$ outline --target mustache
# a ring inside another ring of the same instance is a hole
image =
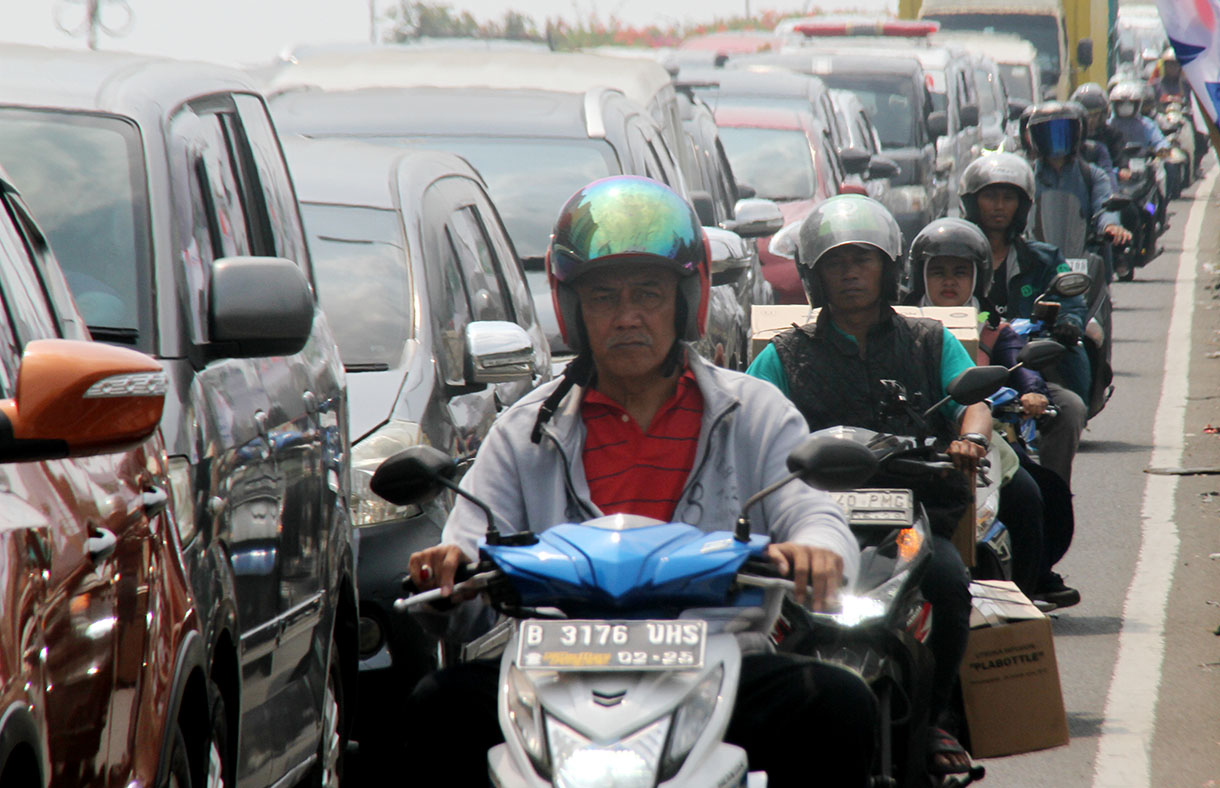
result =
[[[614,337],[608,343],[608,349],[614,349],[621,346],[630,345],[643,345],[647,347],[652,347],[654,343],[652,337],[647,334],[640,332],[633,332]]]

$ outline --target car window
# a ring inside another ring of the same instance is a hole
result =
[[[19,195],[10,192],[3,195],[3,201],[14,221],[14,228],[22,241],[25,251],[33,262],[42,292],[51,306],[51,318],[58,328],[59,337],[87,341],[91,338],[68,288],[62,277],[62,270],[55,258],[44,235],[34,221]]]
[[[800,130],[772,129],[740,127],[721,127],[720,135],[734,172],[740,181],[754,187],[759,198],[785,201],[809,199],[815,196],[817,183],[810,147],[804,132]]]
[[[906,147],[916,144],[915,121],[916,105],[911,82],[907,78],[897,77],[829,73],[821,76],[828,86],[848,90],[858,97],[879,133],[882,143],[886,147]]]
[[[981,118],[993,116],[998,112],[994,89],[991,83],[992,76],[986,68],[979,68],[974,71],[976,83],[976,94],[978,98],[979,113]]]
[[[309,272],[309,251],[301,245],[302,234],[301,221],[294,202],[294,192],[273,125],[260,98],[246,94],[235,94],[233,98],[260,187],[261,202],[273,244],[267,253],[292,260]]]
[[[492,251],[499,262],[497,269],[503,277],[505,291],[509,299],[516,322],[527,329],[533,326],[535,321],[532,299],[524,270],[503,227],[496,219],[496,210],[480,189],[474,195],[474,203],[471,207],[478,223],[491,245]]]
[[[1021,64],[1000,64],[999,68],[1007,91],[1010,96],[1028,102],[1033,102],[1033,86],[1029,67]]]
[[[0,270],[5,305],[18,345],[16,355],[20,356],[20,351],[30,340],[58,337],[59,332],[51,317],[51,309],[40,284],[40,280],[27,253],[23,240],[16,230],[13,217],[6,203],[0,210],[4,213],[0,218],[0,256],[3,260]]]
[[[495,259],[483,230],[470,206],[463,206],[452,213],[446,229],[465,281],[471,316],[477,321],[493,320],[508,321],[513,320],[512,308],[505,296],[505,287]]]
[[[151,349],[152,264],[148,224],[148,198],[142,144],[136,127],[124,119],[99,114],[0,108],[0,150],[22,152],[4,159],[14,185],[37,217],[60,264],[79,308],[95,337]]]
[[[301,211],[314,263],[319,300],[333,332],[345,367],[350,372],[389,370],[398,366],[414,323],[412,303],[413,292],[406,246],[399,214],[392,210],[367,207],[301,203]]]

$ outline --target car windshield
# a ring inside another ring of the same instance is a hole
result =
[[[59,261],[78,306],[95,338],[151,349],[150,310],[151,259],[149,249],[147,193],[141,141],[137,129],[126,120],[104,115],[0,108],[0,149],[6,169],[39,223]]]
[[[841,73],[819,74],[828,87],[847,90],[855,94],[863,104],[880,136],[883,147],[888,148],[910,147],[916,145],[915,126],[916,104],[913,97],[913,84],[909,78],[901,76],[887,76]]]
[[[1053,84],[1059,80],[1060,46],[1058,26],[1055,17],[1048,14],[1010,13],[998,14],[976,13],[956,14],[928,14],[926,18],[940,23],[942,30],[959,30],[1016,35],[1031,42],[1037,52],[1037,60],[1045,83]]]
[[[383,371],[397,366],[413,327],[411,282],[401,222],[395,210],[310,203],[301,203],[301,214],[308,240],[321,305],[336,339],[342,361],[349,372]]]
[[[720,137],[736,179],[753,187],[759,198],[783,201],[810,199],[814,197],[817,182],[809,143],[803,131],[793,130],[741,127],[720,127]]]
[[[570,197],[591,181],[621,172],[613,151],[608,144],[600,140],[515,139],[460,137],[420,137],[396,140],[413,146],[453,152],[466,158],[482,175],[509,235],[522,259],[543,258],[559,210]]]
[[[1008,94],[1011,98],[1015,98],[1028,102],[1034,102],[1033,87],[1029,67],[1021,64],[999,64],[1001,75]]]

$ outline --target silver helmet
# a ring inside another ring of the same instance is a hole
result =
[[[832,249],[847,245],[865,245],[877,248],[885,259],[883,298],[890,302],[896,301],[902,253],[901,231],[895,219],[885,206],[873,199],[862,195],[846,194],[832,197],[821,203],[803,220],[799,233],[796,259],[799,273],[811,306],[820,307],[826,304],[816,267],[823,256]]]

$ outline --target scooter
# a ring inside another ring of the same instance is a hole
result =
[[[499,719],[506,740],[487,753],[491,783],[506,788],[603,785],[627,788],[731,786],[765,787],[765,773],[747,773],[746,751],[723,741],[736,695],[743,649],[767,647],[785,595],[794,584],[780,577],[765,556],[768,538],[750,533],[747,511],[762,498],[796,479],[824,488],[857,485],[874,472],[875,458],[867,450],[839,441],[810,438],[787,459],[792,473],[749,499],[732,531],[706,532],[689,525],[620,514],[530,533],[499,534],[489,506],[452,483],[454,462],[431,447],[415,446],[384,461],[370,485],[382,497],[401,505],[425,502],[447,489],[476,502],[487,516],[488,530],[478,561],[462,569],[453,591],[458,597],[476,593],[504,618],[498,626],[467,647],[466,656],[485,658],[500,651]],[[440,601],[439,589],[411,595],[396,603],[405,610]]]
[[[1166,179],[1163,166],[1157,157],[1148,155],[1140,145],[1133,143],[1125,146],[1123,168],[1129,173],[1128,180],[1120,181],[1116,196],[1127,200],[1119,210],[1123,226],[1132,233],[1132,241],[1125,247],[1116,251],[1115,268],[1118,278],[1123,281],[1131,281],[1137,268],[1143,267],[1160,255],[1159,238],[1167,230]]]
[[[1181,195],[1181,190],[1189,186],[1193,175],[1193,169],[1195,141],[1193,123],[1180,101],[1171,100],[1160,103],[1157,109],[1155,120],[1164,137],[1170,142],[1171,148],[1165,159],[1165,167],[1174,169],[1177,177],[1168,179],[1176,185],[1173,193],[1167,195],[1169,199],[1178,199]]]
[[[929,786],[925,763],[932,660],[925,643],[931,628],[931,609],[918,590],[930,557],[931,535],[927,513],[910,488],[865,488],[835,494],[862,549],[861,568],[854,585],[842,594],[839,612],[817,613],[785,603],[774,637],[778,648],[851,668],[866,680],[877,698],[880,717],[880,739],[872,786]],[[917,435],[894,435],[853,427],[833,427],[814,433],[814,438],[825,438],[864,447],[876,457],[876,467],[888,479],[899,477],[914,479],[942,473],[953,468],[950,458],[934,449],[927,436],[926,419],[943,401],[922,414],[910,408],[900,383],[883,380],[888,411],[912,416]],[[1001,385],[1009,371],[1003,367],[976,367],[966,371],[949,386],[950,397],[963,405],[981,401]],[[985,768],[977,764],[968,774],[947,778],[941,786],[964,786],[985,776]]]

